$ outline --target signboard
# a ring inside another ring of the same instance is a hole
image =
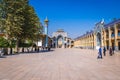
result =
[[[38,41],[38,46],[42,46],[42,41]]]
[[[96,49],[99,50],[100,46],[96,46]]]

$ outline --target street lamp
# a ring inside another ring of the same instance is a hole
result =
[[[45,46],[47,49],[48,45],[48,23],[49,21],[47,17],[46,18],[44,21],[45,25],[45,36],[46,34],[45,42]]]

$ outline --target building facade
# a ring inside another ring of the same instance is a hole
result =
[[[87,32],[85,32],[87,33],[75,39],[74,44],[75,47],[83,48],[94,49],[98,49],[100,46],[105,47],[108,49],[110,48],[110,47],[115,49],[116,50],[120,50],[120,19],[113,21],[107,24],[104,23],[104,20],[103,20],[99,22],[95,25],[94,30]]]
[[[52,47],[55,48],[69,48],[73,47],[74,43],[73,45],[73,41],[70,37],[69,39],[68,36],[67,32],[63,32],[65,31],[62,29],[57,30],[59,31],[53,32],[52,37]]]

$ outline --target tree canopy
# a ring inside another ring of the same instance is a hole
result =
[[[37,36],[40,30],[41,31],[40,29],[42,29],[41,25],[40,27],[40,22],[38,16],[37,16],[33,7],[29,5],[29,0],[1,0],[0,3],[0,28],[3,32],[4,30],[4,32],[6,36],[10,43],[13,39],[18,40],[24,41],[27,40],[31,40],[33,41],[37,39]]]

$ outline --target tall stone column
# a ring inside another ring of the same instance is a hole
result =
[[[112,46],[111,41],[111,30],[109,26],[108,30],[109,34],[109,48]]]
[[[104,36],[102,29],[101,32],[101,45],[99,45],[103,47],[104,46],[103,41],[103,34]]]
[[[89,34],[86,38],[87,50],[89,47]]]
[[[81,46],[81,39],[79,40],[80,42],[80,48]],[[71,42],[70,43],[71,45]]]
[[[115,43],[115,50],[118,50],[118,40],[117,42],[118,35],[118,31],[117,24],[114,24],[114,28],[115,36],[115,41],[114,39]]]
[[[90,45],[91,47],[90,48],[92,49],[92,33],[91,36],[90,41]]]
[[[91,35],[89,35],[89,44],[88,48],[91,48]]]
[[[89,48],[91,48],[91,35],[89,35]]]
[[[83,38],[83,48],[85,48],[85,38]]]
[[[94,49],[96,49],[96,34],[94,32],[93,36],[94,34]]]
[[[55,42],[55,47],[58,48],[58,43],[57,36]]]
[[[86,48],[86,35],[84,39],[85,40],[84,44],[85,46],[84,47]]]
[[[94,47],[94,37],[92,33],[92,50]]]
[[[65,37],[63,37],[62,44],[62,48],[65,48],[65,44],[66,40],[65,42]]]
[[[104,37],[103,42],[104,40],[103,44],[104,42],[104,47],[107,47],[106,42],[106,30],[104,28]]]
[[[87,48],[87,38],[85,36],[85,48]]]

